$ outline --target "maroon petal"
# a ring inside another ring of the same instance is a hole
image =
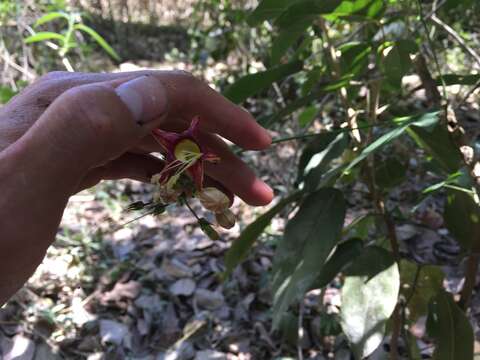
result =
[[[174,145],[183,137],[181,135],[176,133],[164,131],[160,129],[154,129],[153,131],[152,129],[152,134],[157,142],[164,148],[164,150],[170,153],[173,153],[174,149]]]
[[[202,161],[198,160],[186,170],[188,171],[194,182],[197,189],[197,190],[201,190],[203,187],[204,170]]]

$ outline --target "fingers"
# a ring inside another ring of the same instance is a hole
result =
[[[131,79],[146,76],[154,76],[160,83],[160,89],[165,88],[169,104],[169,114],[177,117],[179,116],[189,120],[198,115],[201,119],[201,127],[206,131],[217,133],[246,149],[263,149],[269,146],[271,142],[271,138],[267,131],[261,127],[249,113],[240,107],[234,104],[212,89],[205,83],[182,71],[154,71],[149,70],[145,71],[107,74],[74,73],[54,72],[46,75],[40,82],[36,92],[40,92],[46,103],[50,103],[62,93],[68,89],[82,85],[115,80]],[[148,101],[152,100],[151,96],[157,92],[155,87],[138,87],[136,89],[138,96],[146,101],[148,106]]]
[[[126,153],[117,159],[113,160],[105,165],[93,169],[83,178],[78,187],[78,191],[94,186],[102,180],[115,180],[128,178],[129,179],[145,182],[150,182],[151,177],[162,170],[164,163],[159,159],[150,155],[145,155]]]
[[[244,162],[231,152],[228,146],[218,137],[208,133],[204,133],[200,135],[202,138],[202,143],[206,144],[211,150],[221,158],[220,162],[216,164],[206,163],[206,171],[208,175],[222,184],[233,193],[237,195],[248,204],[256,206],[261,206],[269,204],[273,198],[273,191],[268,185],[257,177],[251,168],[247,166]]]

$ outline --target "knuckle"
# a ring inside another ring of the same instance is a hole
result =
[[[75,122],[79,122],[97,136],[102,137],[107,136],[113,132],[113,120],[108,107],[109,102],[107,98],[109,94],[107,88],[94,84],[92,85],[75,87],[68,90],[61,96],[63,100],[63,107],[67,112],[69,118]]]

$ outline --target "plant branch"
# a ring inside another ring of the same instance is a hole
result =
[[[447,24],[445,23],[434,14],[430,17],[430,20],[439,26],[451,36],[471,57],[473,57],[477,64],[480,66],[480,55],[473,50],[457,32],[451,27]]]

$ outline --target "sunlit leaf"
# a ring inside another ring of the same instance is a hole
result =
[[[111,57],[118,61],[120,61],[120,57],[119,56],[113,48],[106,42],[104,38],[91,28],[83,24],[75,24],[75,29],[82,31],[86,33],[92,37]]]
[[[66,37],[61,34],[53,32],[38,32],[24,39],[25,43],[31,43],[49,40],[57,40],[63,43],[65,42],[65,38]]]
[[[36,27],[51,21],[60,18],[65,18],[68,22],[70,18],[68,14],[61,12],[51,12],[42,16],[36,21],[34,26]]]
[[[386,322],[394,311],[397,302],[400,286],[400,278],[398,266],[389,252],[381,248],[372,246],[365,249],[361,255],[357,257],[349,268],[349,274],[345,279],[342,291],[341,324],[344,332],[348,339],[357,360],[360,360],[370,355],[381,343],[385,335]]]

